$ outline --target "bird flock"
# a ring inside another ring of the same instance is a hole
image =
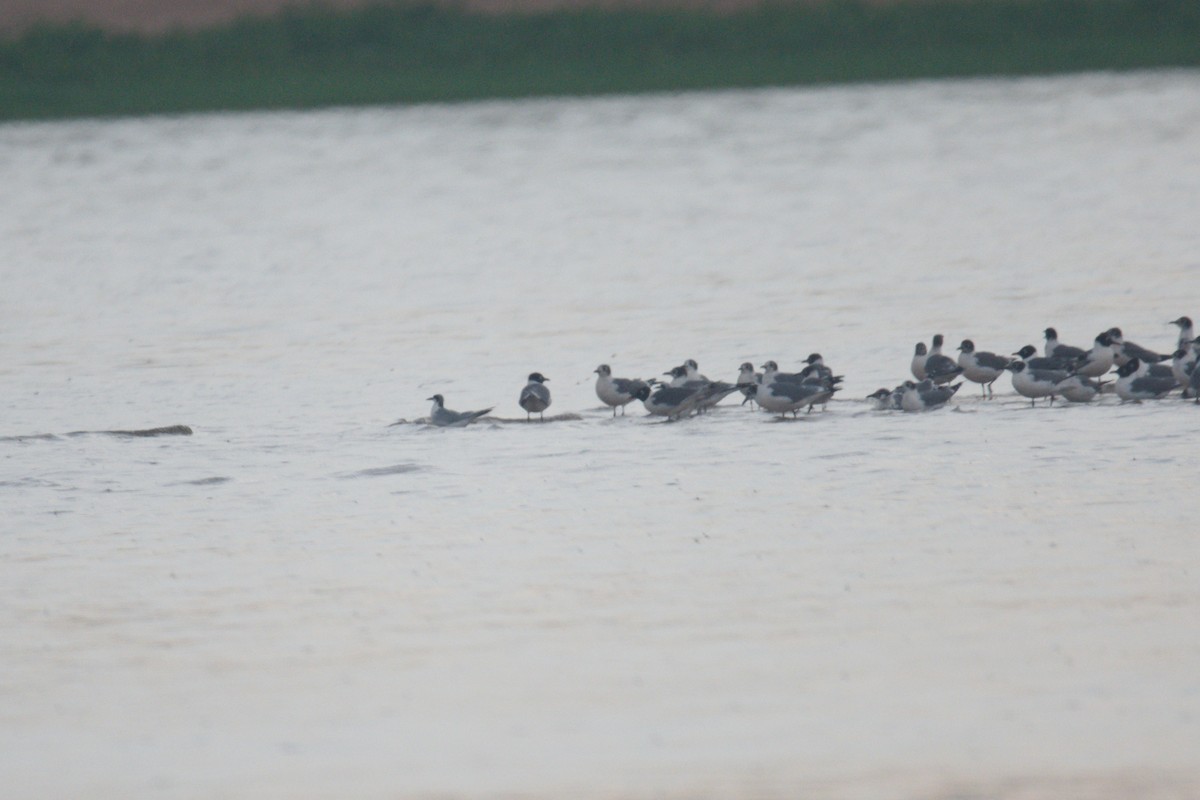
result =
[[[1008,372],[1015,391],[1036,406],[1038,399],[1085,403],[1112,392],[1124,403],[1161,399],[1180,388],[1182,396],[1200,404],[1200,340],[1189,317],[1183,316],[1168,323],[1179,327],[1177,347],[1172,354],[1157,353],[1125,340],[1119,327],[1099,332],[1090,348],[1074,347],[1060,342],[1055,328],[1045,328],[1043,354],[1038,357],[1035,345],[1027,345],[1008,355],[979,350],[971,339],[961,340],[956,358],[943,353],[944,336],[933,335],[930,346],[921,341],[915,347],[910,367],[914,380],[906,380],[892,389],[881,388],[866,397],[876,410],[927,411],[945,406],[967,380],[979,385],[983,399],[994,397],[994,383]],[[614,378],[609,364],[596,367],[596,396],[616,414],[638,399],[649,414],[673,420],[704,413],[734,393],[741,393],[743,404],[783,417],[825,406],[842,387],[843,376],[835,374],[818,353],[812,353],[796,373],[781,372],[776,361],[766,361],[757,372],[752,362],[742,363],[735,382],[715,381],[700,373],[698,363],[691,359],[662,373],[669,380]],[[547,377],[534,371],[519,394],[518,403],[531,422],[535,413],[541,421],[552,400]],[[490,413],[493,409],[459,412],[446,409],[443,396],[435,393],[428,423],[441,427],[463,427]],[[1115,368],[1115,380],[1105,378]]]

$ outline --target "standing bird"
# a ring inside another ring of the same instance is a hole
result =
[[[913,375],[919,380],[924,380],[926,377],[925,364],[928,357],[928,351],[924,342],[918,342],[915,347],[914,354],[910,365],[910,369]]]
[[[981,384],[981,392],[983,396],[993,396],[992,385],[1004,372],[1010,361],[1007,357],[1001,356],[991,352],[977,351],[973,341],[965,338],[957,349],[959,350],[958,364],[962,369],[963,376],[969,380]]]
[[[528,382],[521,392],[519,398],[519,404],[527,413],[527,422],[530,418],[532,413],[538,413],[544,422],[544,411],[551,403],[551,397],[550,390],[543,384],[549,380],[537,371],[528,375]]]
[[[1113,364],[1114,350],[1112,342],[1107,332],[1103,332],[1095,337],[1092,349],[1088,351],[1074,363],[1073,371],[1078,375],[1088,378],[1095,378],[1105,374],[1110,370]]]
[[[1031,399],[1031,406],[1036,406],[1036,398],[1049,397],[1051,406],[1058,389],[1058,385],[1069,377],[1066,371],[1051,369],[1041,369],[1033,368],[1023,361],[1014,361],[1008,365],[1007,369],[1011,372],[1014,389],[1023,396]]]
[[[739,374],[736,383],[737,387],[744,396],[743,405],[747,402],[751,403],[753,409],[758,386],[761,382],[762,374],[755,372],[754,365],[750,362],[743,362],[739,368]]]
[[[457,412],[445,408],[443,395],[437,394],[427,399],[433,401],[429,422],[440,427],[464,427],[473,421],[489,413],[492,408],[475,411]]]
[[[595,387],[596,394],[601,401],[612,408],[615,419],[617,406],[621,408],[622,417],[625,413],[625,406],[636,399],[638,389],[649,386],[646,382],[638,379],[613,378],[610,366],[605,364],[600,366],[594,371],[598,376]]]
[[[1186,316],[1182,316],[1168,323],[1178,326],[1180,330],[1178,341],[1179,348],[1189,347],[1195,338],[1195,334],[1192,320]]]

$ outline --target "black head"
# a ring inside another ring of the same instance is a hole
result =
[[[673,368],[664,374],[670,375],[674,378],[679,378],[687,376],[687,370],[685,366],[678,366]]]
[[[1137,358],[1132,358],[1118,369],[1117,373],[1119,377],[1125,377],[1135,374],[1140,367],[1140,360]]]
[[[919,342],[915,347],[915,356],[922,356],[928,353],[926,346],[923,342]]]
[[[698,363],[693,359],[689,359],[684,362],[683,366],[691,370],[698,370]]]
[[[866,397],[866,399],[871,399],[880,400],[889,397],[892,393],[892,391],[885,388],[881,388]]]
[[[1112,345],[1112,340],[1107,331],[1096,336],[1095,341],[1096,344],[1102,347],[1107,347]]]
[[[761,365],[762,369],[770,371],[778,371],[778,367],[777,363],[772,360],[768,360]]]
[[[932,339],[932,347],[939,348],[943,346],[944,340],[942,334],[935,334]]]
[[[634,393],[635,398],[643,401],[649,398],[651,391],[650,386],[646,385],[638,388]]]
[[[906,389],[912,389],[916,388],[916,383],[911,380],[905,380],[901,386],[901,388]]]
[[[739,366],[739,371],[745,371],[754,372],[754,367],[751,362],[744,362]]]
[[[1044,336],[1047,341],[1052,340],[1057,340],[1057,333],[1054,327],[1049,327],[1044,330]]]
[[[529,382],[543,383],[550,380],[538,372],[534,372],[527,377]]]
[[[965,353],[973,353],[975,349],[975,346],[972,340],[968,339],[964,339],[960,345],[957,349]]]
[[[811,365],[818,362],[823,361],[822,356],[818,353],[812,353],[805,359],[804,363]]]
[[[1123,339],[1123,335],[1121,329],[1117,327],[1113,327],[1105,331],[1113,342],[1118,342]]]
[[[442,406],[444,405],[444,400],[443,396],[439,394],[437,394],[425,399],[435,402],[437,405]]]
[[[1024,358],[1029,358],[1036,354],[1036,347],[1032,345],[1027,345],[1012,354]]]
[[[593,371],[597,374],[604,376],[611,376],[611,368],[607,364],[603,364]]]
[[[1182,329],[1191,328],[1193,325],[1192,320],[1186,316],[1181,316],[1181,317],[1168,323],[1173,324],[1178,326]]]

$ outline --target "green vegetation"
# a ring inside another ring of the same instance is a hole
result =
[[[206,30],[150,38],[108,34],[81,26],[44,27],[0,44],[0,120],[260,108],[309,108],[317,106],[464,100],[477,98],[616,93],[956,76],[1032,74],[1092,70],[1200,65],[1200,1],[1186,0],[952,0],[876,5],[829,0],[822,4],[774,4],[730,14],[668,10],[584,10],[486,16],[441,6],[393,4],[340,12],[309,8]]]

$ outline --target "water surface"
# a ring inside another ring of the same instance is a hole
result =
[[[925,415],[872,414],[856,398],[905,378],[913,344],[937,332],[1003,352],[1037,341],[1047,324],[1078,345],[1113,324],[1144,345],[1169,350],[1177,315],[1200,316],[1195,285],[1200,269],[1200,73],[1185,71],[1074,77],[0,126],[0,508],[0,764],[8,797],[1050,797],[1183,797],[1200,793],[1200,613],[1194,455],[1200,408],[1180,402],[1030,409],[1003,380],[990,403],[965,386],[954,409]],[[731,379],[743,359],[794,366],[817,350],[845,377],[845,393],[824,412],[784,424],[731,402],[709,416],[672,425],[600,408],[591,387],[596,364],[646,378],[692,356],[710,376]],[[562,421],[442,430],[415,424],[436,391],[455,409],[488,407],[513,420],[526,373],[547,374]],[[182,424],[193,436],[64,435]]]

